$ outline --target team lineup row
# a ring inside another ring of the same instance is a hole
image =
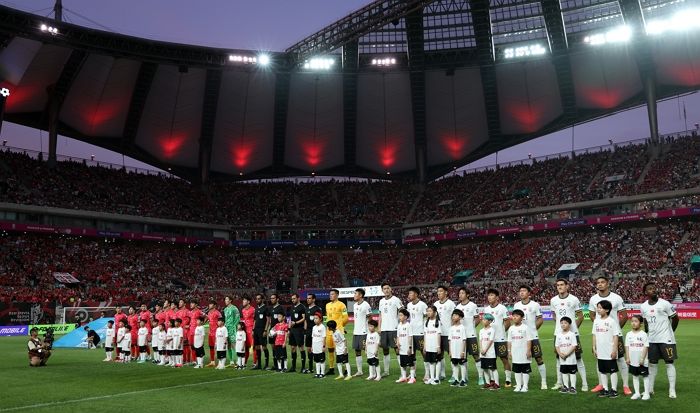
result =
[[[332,375],[338,363],[338,380],[363,376],[363,350],[369,367],[368,380],[378,380],[389,375],[391,347],[395,350],[402,371],[398,383],[416,383],[416,354],[421,353],[424,363],[426,384],[438,384],[446,377],[444,353],[448,354],[452,367],[451,386],[467,386],[467,357],[471,355],[477,365],[479,386],[494,390],[501,388],[495,361],[500,358],[505,370],[505,387],[512,387],[511,380],[515,372],[515,391],[526,392],[529,386],[530,365],[534,357],[541,377],[541,389],[547,389],[546,372],[538,331],[543,322],[540,305],[530,299],[530,287],[520,286],[520,301],[515,304],[511,315],[500,301],[498,290],[488,290],[488,303],[481,314],[466,288],[460,288],[458,303],[450,301],[447,287],[438,287],[438,300],[430,306],[420,300],[420,291],[416,288],[409,289],[406,307],[387,284],[383,284],[378,319],[374,320],[363,289],[356,289],[354,299],[354,325],[352,343],[346,342],[344,327],[349,321],[347,307],[338,298],[338,290],[331,290],[326,309],[327,324],[323,325],[323,311],[316,303],[315,295],[309,294],[303,306],[297,294],[293,294],[289,318],[274,293],[270,298],[270,305],[265,305],[263,294],[256,294],[254,307],[246,296],[240,312],[228,296],[222,314],[211,301],[205,315],[192,301],[188,310],[184,301],[156,305],[156,314],[151,314],[144,306],[138,315],[132,306],[127,317],[119,308],[115,316],[116,330],[111,324],[107,330],[107,361],[112,361],[112,349],[116,346],[119,360],[129,361],[134,352],[142,363],[152,348],[154,363],[176,367],[192,361],[196,368],[204,367],[205,322],[209,323],[210,366],[224,369],[227,357],[231,366],[241,369],[247,365],[249,350],[253,346],[253,369],[262,369],[262,356],[265,356],[265,369],[269,369],[269,344],[273,346],[274,370],[296,372],[297,352],[301,354],[301,373],[310,373],[315,362],[315,377],[325,378],[326,353]],[[647,400],[654,391],[654,382],[660,358],[666,362],[670,397],[675,398],[675,367],[673,363],[677,356],[674,332],[678,324],[678,318],[671,304],[657,295],[656,286],[651,282],[642,287],[647,299],[641,306],[641,316],[632,317],[631,330],[623,340],[621,329],[629,319],[621,296],[610,291],[610,281],[603,276],[596,280],[597,293],[589,301],[590,316],[593,321],[593,354],[597,360],[599,383],[591,390],[601,397],[617,397],[618,371],[622,377],[624,395]],[[581,376],[581,390],[589,391],[579,336],[583,315],[580,300],[569,293],[568,280],[558,279],[556,285],[558,294],[550,301],[556,322],[554,342],[557,364],[557,384],[552,388],[564,393],[576,393],[576,372]],[[349,347],[355,351],[356,373],[352,376],[348,356]],[[287,346],[291,347],[291,370],[287,363]],[[628,376],[633,375],[634,393],[629,389]],[[644,380],[644,391],[640,392],[639,379]],[[476,326],[483,322],[483,327],[477,335]],[[383,373],[379,361],[380,355],[383,360]]]

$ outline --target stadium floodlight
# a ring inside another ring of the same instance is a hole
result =
[[[335,60],[333,58],[325,57],[316,57],[318,58],[313,58],[309,60],[304,63],[303,68],[309,70],[330,70],[333,66],[335,64]]]
[[[52,35],[57,35],[58,33],[58,29],[55,27],[44,24],[42,24],[40,25],[40,29],[42,32],[46,32]]]
[[[627,43],[631,38],[633,33],[631,28],[626,25],[621,25],[603,33],[597,33],[589,35],[584,38],[584,43],[594,46],[596,46],[613,43]]]
[[[9,97],[11,93],[9,89],[4,87],[0,89],[0,95],[5,98]]]
[[[261,54],[257,56],[257,58],[258,64],[262,66],[266,66],[270,64],[271,60],[270,56],[266,54]]]
[[[503,55],[505,59],[524,58],[522,57],[538,56],[543,55],[547,53],[547,49],[539,43],[537,44],[523,45],[521,46],[504,48]]]
[[[673,31],[680,32],[694,30],[700,28],[700,9],[686,9],[676,13],[668,19],[657,19],[647,22],[646,27],[647,34],[652,35],[659,35],[669,31]]]
[[[229,61],[238,64],[254,64],[258,61],[257,57],[252,56],[238,55],[229,55]]]
[[[371,60],[371,65],[374,66],[387,67],[396,65],[397,61],[396,58],[386,57],[384,58],[376,58]]]

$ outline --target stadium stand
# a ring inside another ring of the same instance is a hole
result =
[[[5,150],[0,155],[0,193],[4,202],[163,218],[206,223],[242,226],[265,225],[305,225],[326,226],[349,225],[399,225],[405,222],[414,203],[419,202],[410,222],[423,222],[503,211],[600,199],[624,195],[653,193],[695,187],[700,181],[700,141],[694,131],[691,135],[668,140],[661,146],[659,154],[651,154],[645,143],[618,145],[569,158],[563,155],[544,160],[471,172],[445,178],[429,184],[421,191],[411,182],[353,181],[297,182],[213,183],[205,191],[178,178],[132,173],[117,169],[89,166],[83,162],[61,162],[58,168],[50,173],[46,163],[26,154]]]

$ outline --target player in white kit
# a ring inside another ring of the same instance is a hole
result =
[[[511,323],[507,309],[500,301],[499,291],[492,288],[487,290],[487,297],[488,303],[484,308],[484,314],[491,314],[494,318],[492,325],[495,335],[495,340],[493,344],[497,358],[500,358],[504,366],[505,374],[505,387],[511,387],[511,366],[508,358],[507,337],[507,331],[510,327]],[[494,374],[498,375],[497,369]]]
[[[423,339],[425,324],[424,326],[427,309],[427,304],[420,299],[420,290],[416,287],[411,287],[408,291],[408,301],[406,308],[410,315],[410,323],[413,336],[413,342],[414,360],[419,352],[423,358],[424,339]],[[428,365],[423,359],[424,369],[424,382],[429,380],[429,374]]]
[[[558,294],[550,300],[550,306],[555,318],[555,337],[561,330],[560,322],[562,317],[569,317],[572,321],[570,330],[577,336],[578,346],[575,353],[577,361],[577,370],[581,377],[582,383],[581,391],[588,392],[588,386],[585,366],[582,357],[582,350],[580,342],[579,328],[583,320],[583,314],[581,304],[578,298],[569,293],[569,281],[561,278],[556,281],[556,286]],[[555,349],[555,354],[557,357],[557,383],[552,389],[559,390],[562,386],[562,381],[559,358]]]
[[[441,335],[440,352],[437,353],[439,368],[439,379],[444,380],[446,376],[446,364],[443,356],[445,352],[449,352],[449,344],[450,322],[452,314],[455,308],[455,303],[448,298],[449,289],[445,286],[439,286],[437,289],[437,294],[438,300],[434,303],[441,321]],[[453,384],[453,378],[451,377],[448,383]]]
[[[650,393],[654,394],[654,383],[658,368],[658,363],[661,358],[665,361],[669,386],[669,398],[676,399],[676,369],[674,363],[678,356],[676,346],[675,333],[679,320],[678,315],[673,307],[668,301],[658,297],[657,290],[654,283],[648,283],[642,288],[648,300],[642,304],[640,308],[649,340],[649,369]]]
[[[461,311],[464,315],[462,319],[462,323],[465,329],[467,344],[466,354],[473,356],[478,374],[478,385],[480,386],[484,384],[483,372],[481,368],[479,347],[476,332],[476,326],[481,322],[477,305],[470,300],[470,295],[468,291],[464,286],[459,289],[458,302],[455,308]]]
[[[609,279],[604,276],[600,276],[595,279],[597,293],[589,300],[589,312],[591,321],[594,322],[596,317],[595,309],[600,301],[605,300],[609,301],[612,305],[612,309],[610,315],[611,318],[619,323],[620,331],[626,324],[628,317],[623,300],[618,294],[611,292]],[[625,361],[625,347],[623,338],[620,334],[618,341],[618,356],[617,363],[620,376],[621,374],[623,385],[623,393],[630,396],[632,393],[629,387],[628,378],[628,367]],[[599,393],[603,388],[600,383],[590,391]]]
[[[381,285],[384,296],[379,302],[379,310],[380,314],[379,319],[380,341],[380,345],[383,350],[383,357],[384,371],[381,376],[389,376],[390,361],[391,361],[389,353],[391,348],[394,348],[396,354],[398,359],[398,351],[396,347],[396,342],[398,322],[398,312],[403,306],[401,300],[392,294],[392,289],[389,284],[385,283]]]
[[[528,285],[521,285],[519,288],[519,295],[521,300],[514,304],[514,310],[521,310],[524,314],[523,322],[529,329],[532,347],[532,357],[535,359],[541,379],[541,390],[547,390],[546,373],[546,367],[544,363],[542,348],[539,339],[538,330],[543,323],[543,319],[540,304],[530,299],[531,289]]]
[[[359,288],[354,291],[354,301],[353,310],[354,322],[352,346],[355,351],[355,358],[357,370],[354,376],[357,377],[363,376],[363,368],[362,351],[365,346],[367,331],[367,322],[371,319],[372,311],[370,304],[364,300],[365,294],[365,289]]]

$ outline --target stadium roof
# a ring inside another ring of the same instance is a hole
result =
[[[268,53],[270,65],[259,65],[260,51],[221,49],[161,42],[85,28],[0,6],[0,86],[11,91],[5,106],[5,120],[46,130],[53,121],[60,134],[110,149],[196,181],[204,169],[214,178],[230,179],[291,176],[307,174],[378,177],[414,176],[421,169],[429,179],[496,151],[578,123],[645,103],[645,90],[654,89],[658,99],[698,89],[700,85],[700,31],[667,30],[660,35],[643,35],[653,25],[692,5],[697,6],[697,0],[378,0],[300,41],[284,52]],[[310,59],[321,56],[334,60],[310,66]]]

